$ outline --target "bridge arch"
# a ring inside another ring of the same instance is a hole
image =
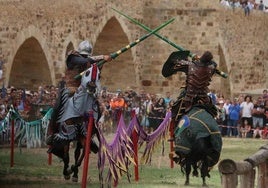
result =
[[[40,85],[48,85],[55,84],[55,76],[52,58],[51,59],[50,51],[46,43],[46,38],[43,36],[41,31],[31,25],[23,31],[19,32],[17,36],[14,40],[14,47],[9,57],[11,64],[7,66],[6,76],[7,80],[5,80],[5,85],[12,85],[19,88],[36,89]]]
[[[125,90],[129,86],[137,86],[137,78],[135,62],[133,57],[136,52],[134,47],[123,53],[120,57],[116,58],[115,62],[106,63],[102,71],[102,86],[108,86],[109,90],[114,91],[120,89]],[[131,33],[124,30],[128,30],[125,24],[114,16],[109,18],[106,23],[103,27],[96,39],[93,51],[93,55],[105,54],[109,54],[118,50],[125,46],[131,42],[132,42],[131,36],[129,36],[125,33]],[[127,84],[123,84],[121,76],[127,74],[128,76]]]

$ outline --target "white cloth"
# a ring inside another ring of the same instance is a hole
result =
[[[242,102],[240,106],[242,109],[242,117],[252,117],[252,111],[254,107],[253,103],[251,102],[248,103],[244,101],[245,102]]]

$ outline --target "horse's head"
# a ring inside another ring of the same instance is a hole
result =
[[[96,64],[92,64],[92,66],[88,68],[85,72],[82,77],[81,82],[82,87],[86,89],[89,94],[94,94],[96,91],[100,86],[100,79],[99,81],[100,75],[100,71],[97,65]]]

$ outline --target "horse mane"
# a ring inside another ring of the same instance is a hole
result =
[[[65,88],[62,88],[59,92],[58,97],[55,104],[53,108],[53,113],[52,111],[50,125],[54,133],[59,131],[58,130],[57,121],[61,118],[64,112],[64,106],[68,100],[70,94],[69,89]]]

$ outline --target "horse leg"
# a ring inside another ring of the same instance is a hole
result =
[[[198,166],[197,163],[195,163],[191,166],[193,166],[193,176],[198,177],[198,169],[197,171]]]
[[[191,171],[191,163],[188,161],[187,160],[185,166],[186,178],[185,185],[189,185],[190,183],[189,182],[189,178]]]
[[[68,169],[69,165],[69,143],[64,146],[64,151],[63,158],[64,166],[63,173],[65,180],[69,180],[70,179],[70,175],[72,172]]]
[[[208,164],[206,160],[205,159],[202,163],[201,170],[201,176],[203,181],[203,185],[201,186],[206,187],[207,187],[206,180],[206,176],[210,177],[209,173]]]
[[[75,151],[74,152],[75,164],[71,166],[71,169],[73,173],[72,180],[74,182],[78,182],[78,167],[80,166],[84,156],[82,155],[84,155],[83,152],[81,156],[81,150],[83,147],[80,141],[78,141],[76,145]]]

